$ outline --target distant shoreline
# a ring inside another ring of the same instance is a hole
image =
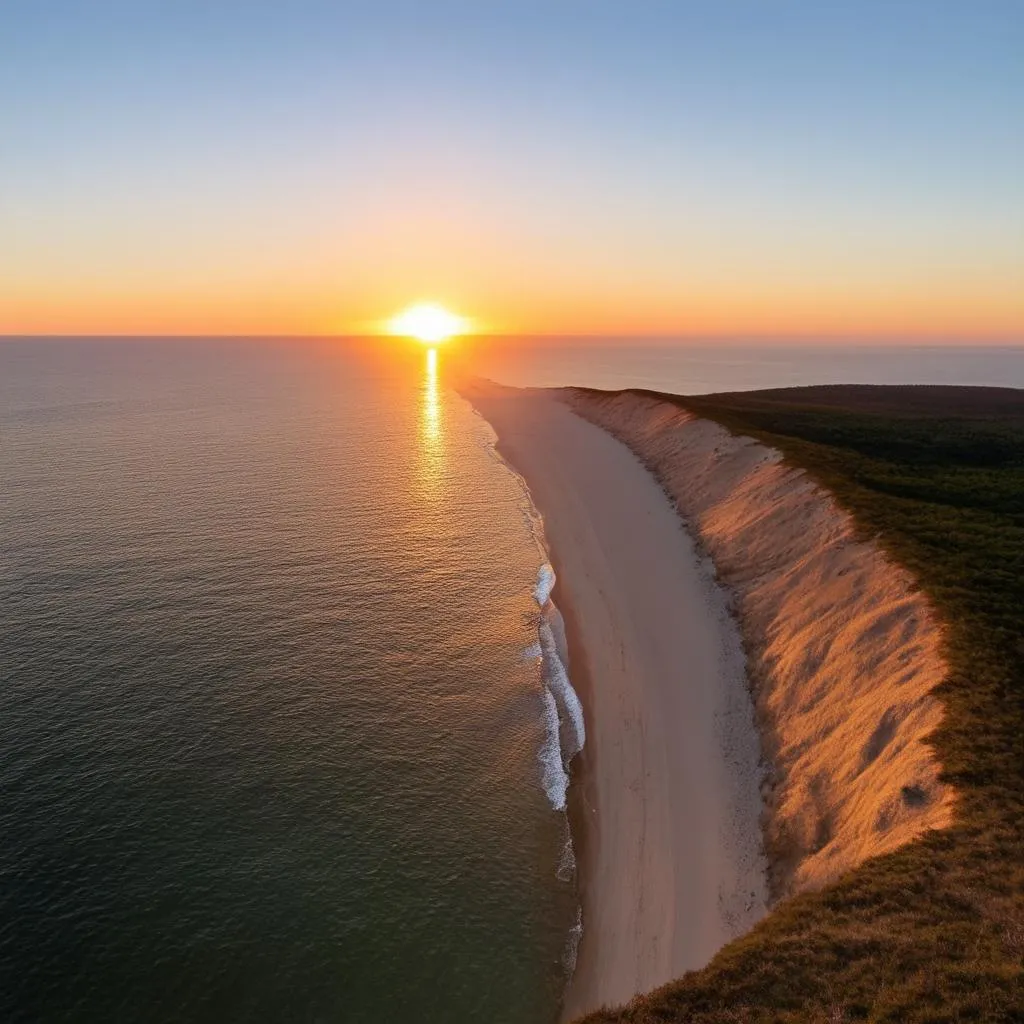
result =
[[[654,393],[506,388],[479,382],[461,389],[495,428],[501,452],[527,482],[542,514],[558,576],[557,598],[568,625],[571,671],[587,712],[588,745],[577,763],[568,803],[578,857],[584,928],[577,969],[565,995],[565,1020],[615,1006],[707,964],[718,949],[753,926],[776,898],[825,886],[866,859],[896,849],[926,831],[949,827],[956,795],[939,781],[940,766],[925,739],[941,724],[942,706],[929,694],[947,673],[938,625],[913,580],[874,544],[857,538],[850,517],[800,471],[783,464],[779,453],[683,410]],[[729,664],[730,629],[742,628],[747,661]],[[717,897],[713,909],[700,899],[710,891]]]

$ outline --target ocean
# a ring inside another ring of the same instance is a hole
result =
[[[565,869],[566,820],[552,805],[547,690],[535,650],[541,639],[537,588],[543,563],[525,493],[494,454],[489,427],[444,385],[444,371],[421,349],[361,343],[292,342],[0,342],[0,475],[3,485],[0,579],[0,905],[0,1019],[7,1021],[550,1021],[556,1017],[576,909],[574,879]]]
[[[496,456],[491,430],[449,386],[454,366],[511,383],[647,387],[692,392],[844,381],[1024,384],[1024,349],[841,349],[633,346],[582,343],[457,343],[436,352],[392,340],[51,339],[0,341],[0,1015],[4,1021],[554,1022],[578,937],[576,882],[564,806],[570,756],[586,741],[537,518],[522,483]]]
[[[551,338],[538,339],[507,338],[464,343],[459,348],[468,370],[514,386],[555,386],[570,384],[607,389],[634,387],[684,394],[696,394],[837,383],[890,384],[937,384],[1024,387],[1024,338],[1019,346],[924,344],[845,344],[708,342],[672,343],[666,340]]]

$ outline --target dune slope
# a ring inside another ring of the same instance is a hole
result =
[[[785,466],[777,452],[656,398],[634,393],[609,395],[573,390],[561,394],[575,412],[620,438],[650,468],[714,561],[720,577],[736,595],[764,752],[770,773],[765,786],[765,837],[774,894],[819,888],[872,856],[894,850],[925,831],[950,825],[954,793],[939,781],[940,766],[926,738],[940,725],[943,707],[929,692],[946,676],[940,633],[929,607],[907,573],[892,563],[877,545],[856,539],[851,518],[801,471]]]

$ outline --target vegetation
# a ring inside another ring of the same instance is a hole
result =
[[[946,627],[949,677],[935,692],[947,708],[943,726],[932,738],[947,781],[960,791],[955,826],[932,833],[894,853],[867,862],[824,891],[785,900],[751,933],[730,944],[706,967],[637,1000],[627,1009],[590,1015],[587,1023],[607,1022],[897,1022],[1024,1021],[1024,392],[1007,389],[836,386],[692,397],[658,396],[773,446],[829,488],[866,534],[875,537],[920,580]]]

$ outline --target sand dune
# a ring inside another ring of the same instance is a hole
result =
[[[775,894],[820,887],[866,859],[900,847],[926,829],[948,826],[955,795],[937,779],[941,768],[925,739],[941,722],[942,706],[928,693],[946,676],[940,633],[927,604],[907,574],[888,559],[877,544],[856,540],[852,521],[827,494],[800,471],[784,466],[777,452],[658,399],[637,394],[609,395],[567,391],[564,396],[577,412],[621,438],[653,471],[713,560],[722,578],[735,594],[750,658],[749,664],[763,746],[771,772],[766,789],[766,844]]]

